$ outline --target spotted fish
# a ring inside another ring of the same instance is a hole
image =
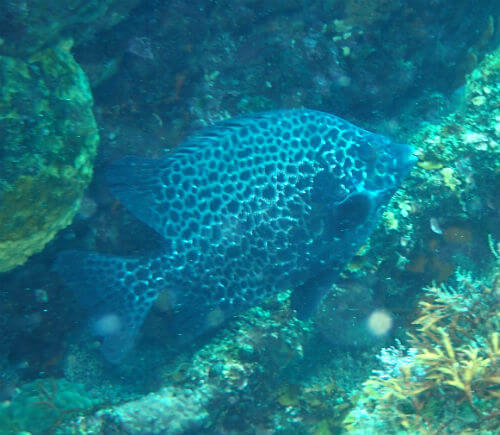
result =
[[[56,269],[67,284],[88,307],[93,321],[98,323],[107,318],[114,327],[104,328],[102,350],[109,361],[117,362],[130,350],[140,327],[157,296],[166,292],[171,305],[169,327],[182,342],[190,340],[239,312],[284,289],[293,288],[292,304],[302,318],[312,312],[322,296],[373,230],[381,211],[415,163],[411,147],[394,143],[386,137],[361,129],[338,117],[326,113],[304,109],[267,112],[223,121],[190,137],[171,153],[160,159],[126,157],[112,165],[107,172],[107,180],[114,195],[138,218],[153,228],[162,239],[162,249],[144,258],[130,258],[67,250],[58,257]]]

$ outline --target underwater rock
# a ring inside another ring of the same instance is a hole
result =
[[[375,264],[375,259],[385,257],[388,262],[398,263],[402,274],[392,273],[393,279],[385,281],[385,290],[396,302],[408,287],[404,284],[420,280],[429,284],[420,300],[420,312],[412,323],[418,327],[409,340],[410,349],[385,348],[380,356],[385,371],[375,372],[358,394],[358,402],[344,422],[347,430],[354,433],[419,433],[445,430],[450,433],[498,433],[498,412],[498,314],[499,253],[495,242],[500,239],[500,202],[498,191],[500,184],[500,128],[500,49],[485,56],[484,61],[468,76],[465,88],[465,100],[462,107],[435,123],[424,123],[408,142],[420,147],[420,162],[440,162],[443,168],[418,165],[406,183],[407,189],[395,196],[386,212],[385,229],[374,233],[362,268],[365,272]],[[438,220],[441,232],[433,231],[429,226],[430,217]],[[378,262],[378,273],[389,273],[387,266]],[[426,341],[431,334],[434,338]]]
[[[326,2],[310,2],[298,5],[292,1],[285,20],[278,2],[266,2],[265,20],[257,2],[218,2],[211,12],[210,19],[216,21],[219,32],[217,39],[208,36],[193,47],[202,47],[197,58],[205,71],[204,80],[187,86],[192,92],[189,111],[205,119],[209,116],[282,107],[306,106],[328,111],[334,106],[337,115],[369,120],[399,115],[402,107],[423,89],[431,89],[446,92],[463,84],[466,73],[471,71],[498,39],[498,33],[490,29],[499,25],[492,19],[500,14],[498,3],[485,2],[479,10],[471,1],[460,1],[452,6],[441,2],[402,2],[347,0],[337,0]],[[304,16],[309,18],[304,25]]]
[[[325,339],[333,346],[369,347],[375,344],[382,344],[390,338],[390,334],[393,324],[393,318],[389,311],[377,308],[377,304],[370,291],[369,285],[362,285],[358,283],[342,282],[342,288],[336,287],[327,294],[315,318],[317,328]]]
[[[111,27],[126,17],[130,10],[138,4],[139,0],[62,0],[53,0],[41,2],[34,0],[20,1],[0,0],[0,54],[21,57],[33,54],[48,45],[54,45],[62,37],[71,37],[79,42],[87,39],[100,30]]]
[[[151,434],[184,434],[202,430],[209,419],[209,414],[204,408],[208,398],[206,394],[182,388],[166,388],[156,393],[151,393],[135,401],[128,402],[111,410],[103,411],[97,414],[102,420],[107,431],[116,431],[120,433],[139,435],[146,433]]]
[[[264,416],[263,409],[281,408],[276,397],[276,390],[289,378],[283,373],[303,360],[304,346],[312,339],[312,330],[309,324],[296,319],[288,303],[282,302],[289,297],[286,292],[266,302],[263,307],[255,307],[234,320],[228,329],[223,331],[189,357],[183,356],[175,358],[162,368],[160,376],[163,380],[161,388],[157,391],[136,399],[104,408],[92,414],[71,420],[65,424],[63,433],[96,433],[155,434],[212,433],[208,428],[212,429],[216,425],[225,426],[235,413],[243,415],[259,408],[259,420]],[[242,420],[232,424],[237,433],[242,433],[248,423]]]
[[[349,278],[364,280],[375,273],[380,277],[391,277],[391,280],[380,280],[372,286],[372,291],[391,296],[391,300],[397,305],[405,304],[404,300],[397,300],[396,296],[404,297],[406,291],[414,294],[417,287],[433,280],[443,282],[452,275],[454,268],[467,266],[475,272],[484,258],[492,259],[486,242],[489,234],[497,241],[500,237],[498,222],[500,214],[500,202],[498,194],[500,183],[500,131],[498,127],[500,118],[500,54],[498,50],[486,56],[483,62],[467,78],[464,100],[457,109],[438,121],[421,123],[418,129],[405,134],[405,140],[417,148],[419,156],[419,162],[402,189],[397,192],[384,213],[379,229],[374,232],[363,252],[358,256],[348,269]],[[413,115],[401,117],[401,125],[415,123]],[[477,96],[484,96],[484,104],[477,106]],[[431,219],[434,225],[439,224],[440,233],[432,229]]]
[[[67,42],[53,48],[43,50],[24,61],[6,56],[0,56],[0,79],[2,94],[0,101],[0,175],[0,272],[4,272],[24,263],[31,254],[41,251],[59,230],[70,224],[79,207],[81,195],[90,180],[99,137],[92,111],[93,101],[86,77],[69,52],[71,44]]]
[[[398,313],[398,308],[410,310],[408,296],[419,291],[421,282],[444,279],[449,272],[443,263],[452,254],[454,263],[463,266],[477,258],[483,267],[491,256],[484,236],[491,233],[493,241],[499,239],[498,219],[500,207],[498,192],[500,168],[499,150],[500,90],[500,55],[493,53],[467,79],[464,106],[439,121],[425,123],[408,135],[410,142],[420,148],[420,161],[439,162],[442,167],[434,168],[425,164],[416,169],[390,203],[377,230],[343,274],[352,280],[367,283],[366,290],[376,303],[378,296],[385,296],[385,301],[390,300],[399,320],[407,313]],[[278,318],[278,326],[271,331],[262,333],[265,316],[253,320],[244,333],[235,335],[231,328],[220,332],[224,341],[240,348],[239,352],[221,353],[220,343],[213,342],[186,363],[183,370],[187,375],[176,373],[165,382],[164,389],[180,383],[179,390],[192,387],[192,372],[208,373],[204,379],[194,376],[195,384],[211,383],[224,387],[210,390],[218,400],[206,399],[211,416],[223,415],[231,401],[237,398],[238,417],[242,422],[256,408],[240,404],[256,404],[251,400],[259,400],[260,418],[274,421],[279,412],[276,408],[263,407],[262,403],[270,403],[271,393],[259,389],[259,385],[278,390],[272,379],[284,379],[280,361],[286,360],[287,350],[294,349],[305,340],[299,336],[283,336],[283,325],[287,328],[289,317]],[[275,400],[297,420],[303,416],[298,405],[303,402],[304,394],[290,387]],[[344,297],[324,299],[326,310],[331,299],[337,305],[352,301],[352,294]],[[431,217],[437,219],[443,234],[434,233],[428,225]],[[230,386],[224,382],[230,372],[236,382]],[[352,377],[352,372],[347,370],[335,376],[345,378]],[[332,327],[347,329],[345,324],[339,322]],[[484,242],[470,245],[470,237]],[[111,418],[108,423],[100,422],[100,427],[111,427]],[[407,123],[415,129],[415,116]],[[338,356],[338,361],[347,361],[349,356]],[[477,96],[484,96],[481,105],[477,105]],[[291,352],[290,360],[297,359],[296,353]],[[356,407],[364,413],[363,402]],[[476,262],[474,272],[481,273]],[[336,391],[331,393],[331,397],[339,397]],[[327,386],[326,377],[319,380]],[[199,364],[201,354],[204,365]],[[210,371],[202,369],[211,365]],[[261,334],[268,338],[261,341]],[[276,351],[282,347],[286,349],[281,352]],[[423,260],[418,256],[421,249]]]

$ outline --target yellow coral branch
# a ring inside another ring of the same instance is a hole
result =
[[[443,328],[438,328],[438,331],[441,335],[443,344],[450,359],[451,358],[454,362],[456,358],[455,355],[449,336]]]
[[[493,350],[493,354],[496,355],[500,355],[499,333],[497,332],[493,332],[491,336],[491,349]]]

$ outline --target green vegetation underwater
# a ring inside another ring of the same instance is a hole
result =
[[[370,0],[169,0],[0,0],[0,435],[131,434],[496,434],[500,433],[500,3],[482,0]]]

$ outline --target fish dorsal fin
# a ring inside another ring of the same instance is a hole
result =
[[[196,131],[180,144],[173,152],[173,154],[188,153],[195,149],[207,146],[216,146],[226,136],[240,129],[254,125],[260,121],[265,121],[276,124],[296,116],[301,115],[312,116],[310,115],[321,113],[310,109],[291,109],[289,110],[274,110],[262,112],[258,112],[247,115],[238,116],[220,121]],[[338,118],[330,114],[330,119],[336,119]]]
[[[163,235],[163,230],[161,218],[159,213],[162,202],[163,204],[164,186],[161,180],[161,175],[160,168],[167,166],[169,162],[165,159],[158,160],[131,156],[127,156],[113,163],[107,168],[106,177],[108,185],[112,192],[121,203],[132,213],[138,218],[158,232]]]

